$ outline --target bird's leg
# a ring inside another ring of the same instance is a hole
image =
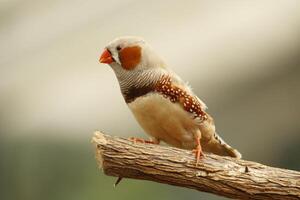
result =
[[[200,142],[200,137],[197,137],[196,140],[196,148],[191,151],[194,153],[195,153],[196,161],[196,166],[197,166],[202,155],[204,158],[205,154],[204,156]]]
[[[132,137],[128,139],[130,140],[134,143],[141,142],[139,143],[154,144],[159,144],[160,142],[160,140],[156,139],[156,138],[148,140],[143,139],[134,137]]]

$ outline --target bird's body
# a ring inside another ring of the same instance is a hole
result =
[[[139,123],[148,134],[157,140],[161,140],[173,146],[186,149],[192,149],[196,147],[195,139],[198,134],[197,121],[193,117],[191,113],[183,109],[182,104],[178,101],[172,100],[165,95],[157,91],[156,86],[154,86],[152,91],[146,94],[141,96],[128,104],[135,117]]]
[[[142,40],[138,38],[130,37],[123,37],[115,40],[108,45],[105,51],[100,58],[100,62],[107,63],[111,65],[118,79],[123,97],[138,122],[146,132],[153,138],[156,143],[163,141],[170,145],[180,148],[187,149],[196,149],[197,153],[197,161],[202,151],[214,153],[220,155],[235,157],[240,158],[241,154],[227,144],[216,134],[214,122],[211,116],[205,111],[207,107],[193,92],[188,85],[177,76],[174,72],[169,69],[159,56],[155,54],[151,47]]]

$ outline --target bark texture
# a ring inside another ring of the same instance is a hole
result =
[[[176,148],[162,146],[149,144],[134,143],[128,140],[103,134],[97,130],[92,140],[96,148],[96,158],[100,167],[101,167],[106,175],[125,178],[129,178],[147,180],[194,189],[236,199],[276,199],[280,200],[287,199],[300,199],[300,172],[266,166],[259,163],[214,155],[206,155],[196,167],[195,162],[195,158],[192,152]]]

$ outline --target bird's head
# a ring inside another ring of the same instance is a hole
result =
[[[110,42],[105,48],[99,59],[100,63],[109,64],[114,71],[119,83],[121,91],[126,102],[131,102],[135,98],[140,95],[145,94],[152,89],[163,74],[167,73],[167,70],[163,61],[144,40],[138,37],[120,37]]]
[[[117,38],[109,43],[105,48],[99,59],[100,63],[104,63],[108,64],[112,67],[118,77],[118,73],[126,72],[126,71],[130,72],[158,68],[163,68],[165,65],[163,61],[153,50],[143,39],[139,37],[128,36],[126,37],[121,37]]]

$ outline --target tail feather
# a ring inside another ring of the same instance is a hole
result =
[[[209,152],[219,155],[224,156],[228,156],[233,157],[239,159],[241,159],[242,156],[240,152],[233,148],[229,145],[216,133],[214,134],[214,138],[209,142],[203,146],[203,150]]]

